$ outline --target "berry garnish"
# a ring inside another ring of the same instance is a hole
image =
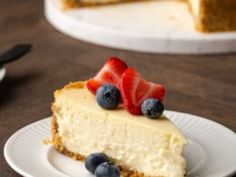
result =
[[[108,83],[115,85],[118,89],[119,87],[120,79],[123,73],[127,68],[127,66],[123,61],[118,58],[114,57],[113,57],[109,59],[102,68],[97,74],[96,76],[91,79],[88,80],[86,84],[89,91],[95,95],[96,94],[96,90],[101,86]]]
[[[105,163],[100,164],[95,171],[95,173],[96,177],[120,177],[120,171],[118,167],[110,162],[103,162]]]
[[[159,118],[162,114],[164,110],[164,106],[162,102],[157,99],[151,98],[147,99],[145,99],[142,104],[141,106],[141,110],[143,114],[147,117],[152,119]]]
[[[120,102],[121,99],[119,90],[116,87],[116,86],[110,84],[106,84],[98,88],[96,92],[96,98],[97,102],[102,108],[107,109],[113,109],[117,107]]]
[[[93,153],[91,154],[86,158],[85,162],[85,166],[88,171],[94,174],[97,167],[101,164],[105,162],[108,162],[109,160],[109,159],[106,154],[102,153]]]
[[[125,108],[132,114],[136,115],[140,115],[142,113],[141,110],[141,105],[145,99],[150,98],[154,98],[158,99],[162,101],[165,94],[165,88],[161,85],[146,81],[132,68],[128,68],[123,74],[121,78],[120,89],[122,100],[123,103]]]

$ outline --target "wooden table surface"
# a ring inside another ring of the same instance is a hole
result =
[[[165,103],[166,109],[190,113],[205,117],[220,123],[236,132],[236,54],[206,56],[195,56],[146,54],[106,48],[75,40],[60,33],[47,23],[43,14],[43,1],[38,1],[26,0],[22,1],[14,0],[0,0],[0,53],[12,46],[19,43],[31,43],[34,49],[25,57],[13,63],[6,65],[7,75],[0,84],[0,177],[19,177],[7,164],[3,156],[3,150],[4,144],[13,133],[25,125],[44,118],[50,116],[50,105],[52,101],[52,94],[54,90],[61,87],[70,81],[84,80],[89,78],[94,75],[103,64],[109,56],[117,56],[123,59],[131,66],[135,67],[146,79],[161,83],[166,86],[167,92]]]

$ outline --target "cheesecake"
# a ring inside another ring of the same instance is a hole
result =
[[[195,23],[195,28],[199,31],[206,32],[227,31],[235,31],[236,29],[236,1],[234,0],[228,0],[224,1],[220,0],[188,0],[188,4],[191,12],[193,16]]]
[[[224,1],[222,0],[180,0],[157,0],[160,1],[178,1],[182,2],[185,1],[186,3],[189,7],[190,13],[192,14],[194,23],[195,25],[195,29],[200,32],[204,32],[235,31],[236,29],[236,1],[234,0],[228,0]],[[93,6],[111,4],[119,3],[124,2],[129,2],[142,1],[140,0],[59,0],[65,9],[77,8],[89,6]]]
[[[77,160],[86,160],[84,164],[88,164],[93,153],[103,153],[116,165],[123,177],[183,177],[185,174],[186,162],[183,153],[184,146],[188,143],[186,139],[180,131],[168,118],[163,115],[164,107],[163,100],[166,92],[164,86],[145,80],[134,68],[128,67],[126,63],[117,57],[111,57],[96,75],[86,81],[73,82],[54,92],[54,101],[52,104],[52,143],[56,150]],[[84,165],[90,169],[89,165]],[[94,169],[90,172],[94,173]]]
[[[67,85],[62,89],[55,91],[54,96],[55,100],[52,106],[52,135],[53,145],[58,151],[75,159],[80,160],[84,160],[90,154],[96,152],[102,152],[107,154],[120,167],[122,176],[130,177],[134,175],[136,177],[183,177],[185,173],[186,162],[182,154],[184,146],[187,142],[185,138],[182,134],[169,119],[164,116],[155,120],[148,119],[142,115],[138,116],[130,114],[121,106],[114,110],[105,110],[97,104],[95,96],[89,92],[85,85],[85,82],[75,82]]]

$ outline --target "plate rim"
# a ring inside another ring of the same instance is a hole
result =
[[[23,177],[35,177],[30,174],[26,172],[17,166],[18,165],[13,162],[15,161],[12,161],[10,157],[9,152],[8,150],[11,145],[11,143],[14,139],[14,137],[22,132],[23,132],[33,125],[34,124],[36,124],[40,122],[45,121],[48,119],[50,119],[50,117],[46,117],[46,118],[41,119],[33,122],[21,127],[22,128],[20,128],[9,137],[5,143],[3,150],[4,157],[8,165],[17,173],[21,175],[23,175]]]
[[[10,146],[12,141],[14,141],[15,136],[26,130],[33,125],[40,123],[38,122],[43,122],[50,121],[51,116],[44,118],[41,119],[30,123],[25,126],[23,126],[15,132],[9,137],[5,143],[3,150],[4,157],[8,165],[17,173],[24,176],[25,177],[36,177],[34,176],[33,176],[29,173],[23,170],[18,166],[14,162],[11,158],[10,155],[11,157],[9,150],[8,150]],[[201,121],[205,121],[220,127],[221,128],[222,128],[226,131],[227,131],[233,135],[231,136],[236,136],[236,133],[232,130],[227,127],[226,126],[207,118],[184,112],[175,111],[169,110],[165,110],[164,115],[165,113],[170,114],[181,114],[186,116],[190,116],[193,119],[200,119]],[[236,168],[234,169],[230,169],[228,174],[225,174],[225,177],[228,177],[234,175],[236,172]],[[66,177],[67,177],[67,175],[63,175]],[[171,121],[174,123],[172,120]],[[181,132],[181,129],[180,130]]]

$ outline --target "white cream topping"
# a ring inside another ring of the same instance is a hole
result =
[[[148,119],[141,116],[129,116],[123,108],[116,111],[108,111],[104,110],[98,106],[93,95],[88,92],[87,89],[66,89],[56,96],[56,100],[55,105],[57,109],[55,113],[59,128],[59,133],[66,148],[71,151],[79,153],[86,156],[94,152],[103,152],[115,159],[120,165],[124,165],[132,169],[143,173],[147,176],[155,177],[159,176],[168,177],[183,177],[185,172],[185,161],[182,155],[183,146],[187,142],[181,134],[170,121],[164,118],[158,121]]]

